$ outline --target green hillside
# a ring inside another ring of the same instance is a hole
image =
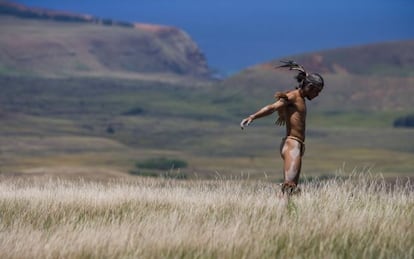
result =
[[[275,117],[264,118],[242,132],[238,126],[241,119],[268,101],[272,101],[272,97],[252,100],[247,93],[235,95],[220,84],[205,83],[193,86],[134,80],[124,80],[109,78],[89,78],[51,79],[16,77],[0,77],[0,84],[2,93],[0,100],[0,144],[2,152],[0,173],[59,174],[68,175],[122,176],[133,170],[136,163],[155,158],[179,159],[188,163],[188,167],[179,170],[180,174],[185,174],[187,178],[237,178],[244,177],[276,180],[281,178],[281,161],[278,154],[278,145],[284,130],[273,125]],[[394,129],[391,125],[397,114],[388,111],[344,112],[330,113],[313,109],[313,102],[309,108],[308,146],[305,158],[305,175],[309,177],[317,175],[332,175],[337,169],[351,170],[355,167],[374,167],[388,176],[410,175],[414,167],[414,152],[412,143],[414,131],[409,129]],[[154,172],[142,170],[143,175],[163,174],[163,170]]]

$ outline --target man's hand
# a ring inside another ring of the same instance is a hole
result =
[[[240,125],[242,130],[244,129],[244,127],[248,126],[253,120],[253,118],[254,117],[250,116],[246,118],[241,121]]]

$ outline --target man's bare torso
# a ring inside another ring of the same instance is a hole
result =
[[[288,100],[285,105],[281,107],[281,108],[285,114],[286,122],[286,136],[292,136],[298,138],[303,141],[305,140],[306,116],[306,106],[305,99],[301,95],[299,90],[295,90],[287,93]]]

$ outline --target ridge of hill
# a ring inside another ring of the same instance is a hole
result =
[[[31,8],[9,2],[0,2],[0,29],[2,33],[0,40],[0,74],[27,74],[39,76],[64,76],[91,75],[122,76],[134,74],[162,73],[200,77],[208,77],[210,72],[204,55],[197,45],[187,33],[175,27],[147,24],[119,22],[108,19],[102,19],[87,15],[81,15],[35,8]]]
[[[3,1],[5,2],[0,2],[0,14],[6,14],[23,18],[32,19],[51,20],[65,22],[77,22],[92,23],[106,25],[112,25],[128,27],[134,27],[133,23],[111,20],[113,19],[104,19],[90,15],[78,14],[62,11],[56,11],[43,8],[28,7],[24,5],[7,1]]]
[[[295,60],[310,70],[317,72],[324,73],[356,74],[361,75],[407,76],[414,76],[414,40],[401,40],[403,41],[385,42],[350,47],[326,50],[298,55],[290,56],[283,59],[291,59]],[[272,60],[269,64],[277,64],[280,60]]]

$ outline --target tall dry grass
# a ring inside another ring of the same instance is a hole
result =
[[[299,196],[288,199],[279,196],[279,186],[272,183],[228,180],[206,181],[177,181],[164,179],[150,179],[120,180],[109,182],[74,181],[58,179],[43,181],[32,179],[0,179],[0,258],[289,258],[414,258],[414,199],[413,184],[408,182],[391,186],[380,180],[359,175],[347,178],[337,178],[322,182],[315,181],[303,184],[303,193]]]

